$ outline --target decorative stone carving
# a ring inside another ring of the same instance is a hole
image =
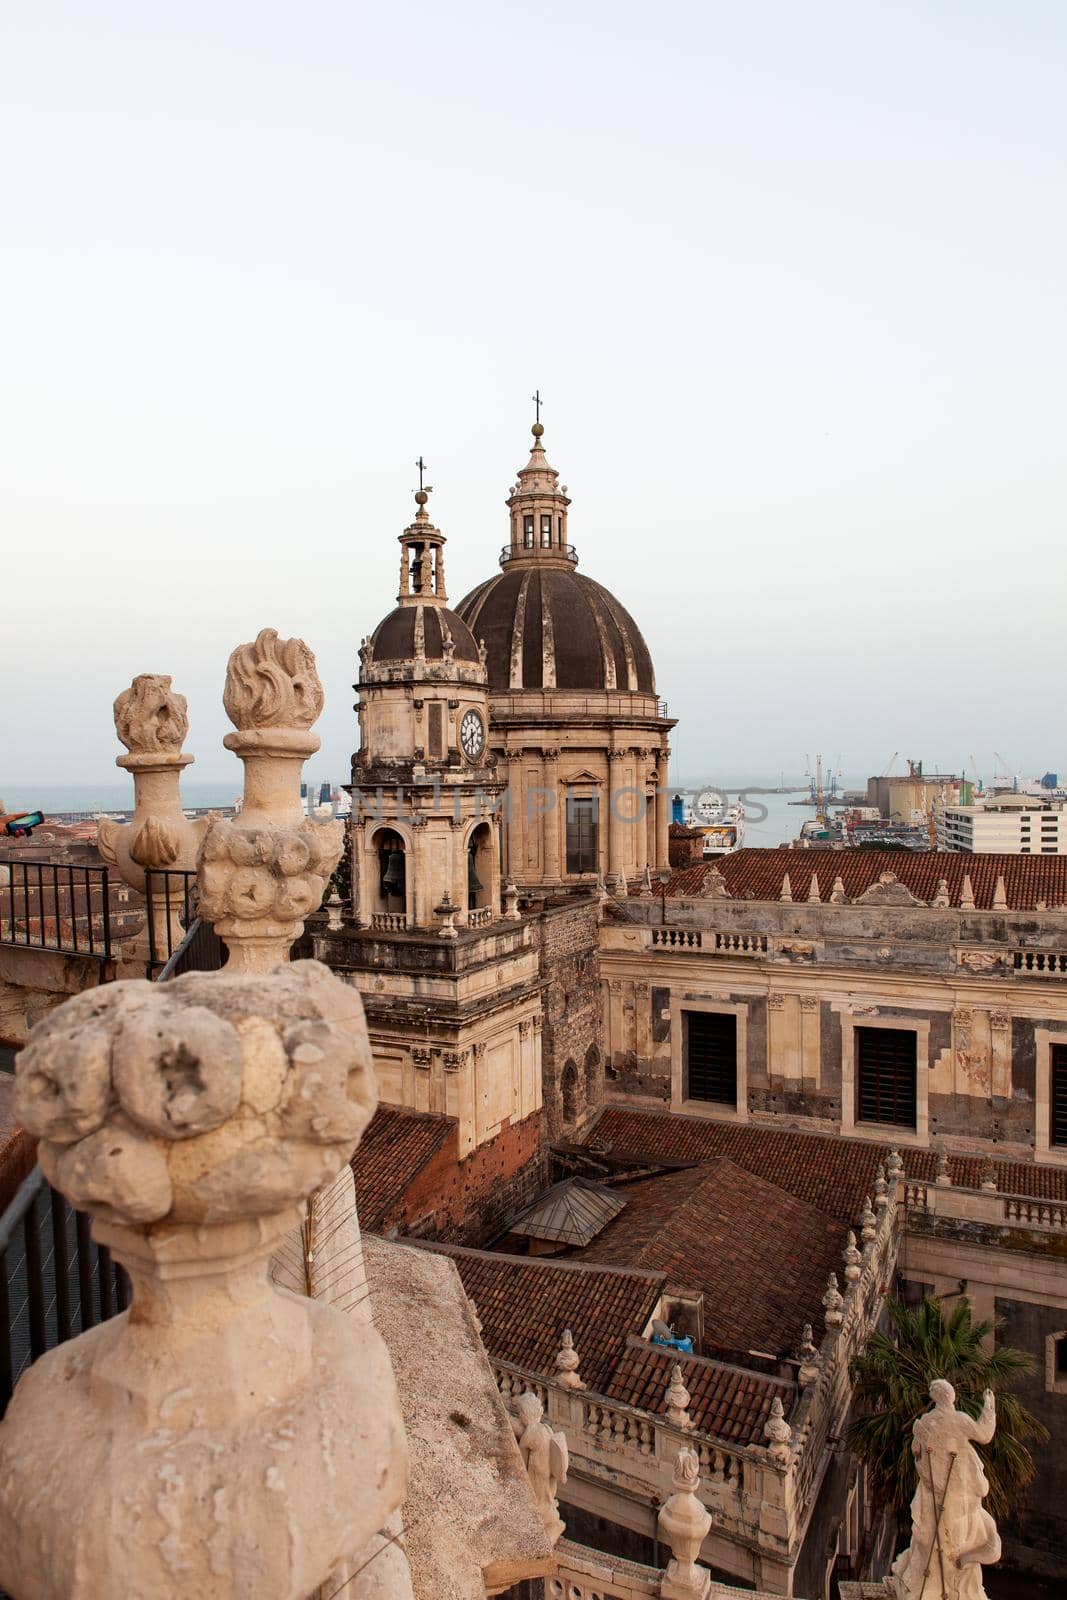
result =
[[[843,1321],[843,1299],[840,1293],[836,1273],[830,1272],[828,1279],[827,1288],[822,1299],[825,1314],[824,1318],[827,1328],[839,1327]]]
[[[990,1026],[993,1031],[1011,1031],[1012,1020],[1010,1015],[1006,1013],[996,1012],[991,1012],[989,1018]]]
[[[876,1238],[878,1219],[872,1207],[870,1196],[866,1196],[859,1220],[862,1240],[865,1247]]]
[[[988,1156],[981,1162],[980,1173],[980,1189],[985,1192],[996,1193],[999,1188],[996,1166]]]
[[[951,900],[948,885],[947,878],[941,877],[939,880],[935,896],[931,902],[932,906],[940,908],[948,908],[951,904]]]
[[[844,1255],[845,1266],[844,1275],[848,1282],[854,1282],[860,1278],[863,1256],[856,1243],[856,1236],[853,1230],[849,1230]]]
[[[834,904],[843,904],[848,903],[848,899],[841,876],[837,875],[834,880],[831,891],[830,898],[830,902]]]
[[[964,875],[961,891],[960,908],[966,910],[975,910],[976,904],[971,877],[969,873]]]
[[[124,1265],[133,1283],[133,1308],[47,1353],[24,1374],[0,1431],[0,1585],[27,1600],[89,1600],[103,1591],[150,1600],[182,1593],[213,1600],[253,1594],[267,1600],[312,1593],[342,1561],[363,1549],[403,1499],[407,1474],[403,1428],[388,1355],[375,1330],[320,1302],[277,1292],[268,1278],[267,1261],[280,1240],[299,1226],[304,1199],[343,1170],[377,1103],[371,1054],[359,996],[316,962],[302,962],[267,975],[192,974],[162,986],[136,980],[92,989],[59,1008],[33,1031],[17,1065],[16,1103],[19,1120],[39,1138],[39,1158],[50,1181],[93,1218],[93,1236]]]
[[[1001,1542],[994,1519],[981,1504],[990,1489],[975,1443],[988,1444],[994,1437],[996,1422],[994,1393],[986,1390],[980,1415],[976,1420],[955,1408],[955,1391],[950,1383],[940,1378],[929,1385],[934,1408],[917,1419],[913,1427],[913,1447],[918,1483],[911,1505],[911,1543],[892,1565],[892,1580],[897,1600],[986,1600],[981,1568],[1000,1559]]]
[[[705,874],[701,889],[702,897],[718,900],[731,898],[725,879],[720,869],[716,866],[712,866]]]
[[[768,1009],[772,1011],[779,1011],[785,1008],[785,995],[781,993],[770,993],[767,998]]]
[[[438,930],[439,937],[446,940],[456,940],[458,935],[455,925],[455,918],[459,908],[452,902],[450,894],[446,891],[442,902],[434,908],[434,914],[441,918],[441,924]]]
[[[821,904],[822,900],[817,873],[812,872],[807,899],[809,903]]]
[[[947,1151],[942,1148],[938,1155],[935,1182],[938,1186],[952,1186],[952,1181]]]
[[[689,1416],[688,1408],[691,1396],[684,1383],[680,1364],[675,1364],[672,1368],[667,1391],[668,1408],[667,1413],[668,1421],[678,1428],[688,1430],[692,1428],[693,1424]]]
[[[770,1413],[764,1425],[763,1433],[768,1440],[768,1455],[775,1464],[784,1467],[789,1465],[791,1458],[792,1431],[785,1418],[783,1403],[780,1397],[776,1396],[772,1401]]]
[[[885,1167],[881,1162],[877,1169],[873,1187],[874,1191],[874,1204],[877,1211],[880,1211],[889,1205],[888,1186]]]
[[[576,1390],[584,1387],[579,1372],[579,1356],[574,1347],[573,1336],[569,1328],[562,1333],[561,1346],[555,1359],[556,1381],[561,1387]]]
[[[567,1481],[569,1455],[565,1434],[552,1429],[544,1419],[544,1408],[537,1395],[528,1390],[519,1397],[516,1407],[518,1415],[513,1424],[519,1446],[532,1488],[534,1500],[550,1542],[554,1545],[565,1531],[565,1525],[560,1518],[556,1496],[558,1488]]]
[[[504,909],[503,916],[504,920],[516,921],[521,919],[521,914],[518,907],[519,895],[518,887],[512,878],[508,878],[504,888]]]
[[[807,1387],[816,1380],[819,1374],[819,1353],[813,1339],[813,1329],[811,1323],[806,1323],[803,1328],[801,1341],[798,1351],[800,1362],[798,1373],[798,1380],[802,1387]]]
[[[1006,911],[1010,909],[1007,897],[1005,879],[1003,874],[998,874],[995,882],[992,906],[993,911]]]
[[[306,818],[299,798],[302,763],[319,748],[319,739],[307,731],[322,709],[323,697],[312,653],[301,639],[281,641],[274,629],[264,629],[253,643],[236,648],[229,659],[224,696],[226,710],[238,730],[222,741],[245,763],[243,809],[233,821],[213,817],[200,849],[200,909],[229,947],[227,971],[265,971],[285,960],[308,915],[318,905],[343,848],[343,823]]]
[[[443,1051],[441,1057],[443,1070],[447,1073],[454,1073],[462,1070],[469,1059],[469,1051],[465,1050],[459,1050]]]
[[[898,1150],[892,1148],[886,1166],[887,1179],[892,1183],[896,1183],[904,1179],[904,1166],[902,1158]]]
[[[132,773],[136,808],[128,824],[103,817],[98,824],[98,849],[103,859],[118,870],[126,884],[149,899],[148,914],[152,917],[156,948],[165,950],[180,942],[182,934],[177,918],[185,898],[179,893],[170,895],[171,928],[167,927],[168,906],[162,883],[146,880],[146,872],[192,871],[207,819],[192,822],[183,815],[180,796],[180,773],[195,758],[180,751],[188,730],[185,698],[172,690],[170,676],[141,673],[114,702],[115,731],[128,752],[116,758],[117,765]]]
[[[879,906],[924,906],[925,902],[915,896],[907,886],[899,881],[893,872],[883,872],[877,883],[872,884],[856,899],[855,903]]]
[[[817,996],[809,995],[801,995],[800,1002],[801,1011],[811,1013],[818,1011],[820,1002]]]
[[[411,1060],[414,1067],[423,1070],[429,1070],[432,1062],[432,1052],[429,1048],[418,1046],[413,1046],[410,1051]]]
[[[710,1593],[711,1581],[709,1572],[696,1564],[702,1545],[712,1526],[712,1517],[699,1498],[700,1479],[698,1454],[689,1447],[682,1447],[676,1456],[672,1480],[674,1491],[658,1512],[659,1538],[673,1553],[662,1580],[660,1593],[664,1600],[705,1600]]]
[[[814,957],[816,950],[816,945],[814,941],[797,938],[781,938],[776,940],[774,946],[775,954],[795,960],[805,960],[809,961]]]
[[[786,872],[783,877],[781,889],[779,898],[781,902],[792,902],[793,897],[789,874]]]
[[[1003,963],[1003,956],[999,952],[987,950],[972,950],[959,950],[958,955],[959,964],[968,970],[977,973],[988,973],[1000,969]]]

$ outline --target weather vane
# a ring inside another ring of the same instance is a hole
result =
[[[424,474],[427,469],[421,454],[415,464],[419,472],[419,492],[429,491],[432,486],[424,485]]]
[[[538,389],[532,398],[535,404],[535,419],[539,424],[540,418],[540,410],[543,403],[542,398]]]

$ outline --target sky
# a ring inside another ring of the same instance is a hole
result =
[[[675,778],[799,773],[815,750],[857,778],[904,756],[992,773],[994,748],[1013,771],[1067,770],[1063,721],[1065,536],[1067,12],[1060,0],[809,1],[415,4],[45,1],[7,9],[0,25],[0,513],[4,550],[0,636],[0,785],[114,780],[111,701],[138,671],[168,672],[190,703],[192,779],[233,778],[221,694],[228,652],[266,625],[307,639],[328,696],[313,776],[348,777],[358,645],[394,603],[400,534],[425,455],[454,600],[492,573],[507,535],[506,491],[527,455],[534,388],[545,395],[546,449],[571,494],[570,531],[584,571],[612,589],[642,625],[672,717]]]

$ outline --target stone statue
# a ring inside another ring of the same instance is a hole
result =
[[[566,1482],[569,1464],[566,1435],[553,1429],[544,1419],[544,1409],[537,1395],[527,1390],[517,1400],[518,1416],[513,1425],[530,1482],[535,1502],[549,1540],[554,1546],[566,1528],[559,1516],[556,1494],[559,1486]]]
[[[326,1303],[274,1289],[267,1272],[270,1255],[301,1221],[307,1196],[343,1172],[378,1101],[370,1047],[359,996],[320,964],[300,961],[264,976],[193,973],[168,983],[116,982],[85,991],[34,1027],[17,1065],[15,1104],[20,1123],[39,1140],[39,1161],[51,1183],[93,1219],[93,1237],[124,1265],[134,1288],[132,1308],[46,1353],[22,1376],[0,1430],[0,1586],[23,1600],[89,1600],[104,1592],[140,1600],[187,1594],[202,1600],[282,1600],[311,1594],[349,1556],[364,1549],[403,1501],[407,1452],[391,1364],[379,1334]]]
[[[935,1407],[915,1421],[912,1446],[919,1481],[911,1503],[912,1535],[910,1546],[898,1558],[892,1568],[893,1593],[901,1600],[985,1600],[981,1566],[999,1561],[1002,1546],[994,1520],[981,1504],[989,1489],[983,1466],[972,1444],[992,1441],[996,1423],[994,1393],[986,1390],[980,1416],[976,1419],[955,1408],[955,1389],[944,1379],[933,1380],[928,1391]]]

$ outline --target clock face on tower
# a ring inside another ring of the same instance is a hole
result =
[[[473,761],[479,758],[483,752],[485,741],[485,731],[482,719],[477,711],[470,709],[463,716],[460,726],[460,742],[464,753],[469,760]]]

